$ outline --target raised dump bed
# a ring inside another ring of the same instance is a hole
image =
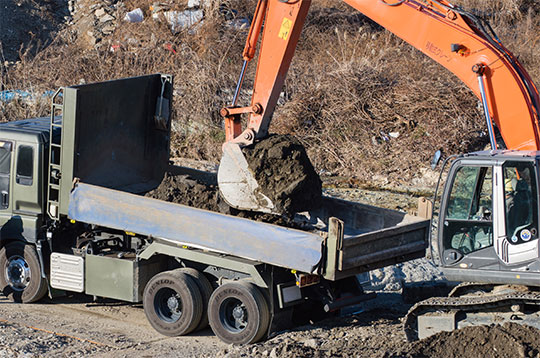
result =
[[[49,173],[49,196],[59,208],[55,216],[67,214],[70,194],[75,179],[88,184],[131,192],[144,192],[159,184],[168,165],[169,155],[171,98],[172,94],[172,80],[170,76],[156,74],[151,75],[62,88],[54,97],[51,130],[51,140],[52,146]]]

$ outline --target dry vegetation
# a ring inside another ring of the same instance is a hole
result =
[[[284,95],[275,113],[271,131],[281,133],[293,133],[304,143],[316,168],[322,172],[351,177],[366,183],[376,178],[388,178],[393,185],[408,182],[427,166],[433,152],[440,148],[447,154],[481,149],[488,143],[478,102],[470,90],[445,69],[341,2],[326,0],[314,0],[284,90]],[[241,63],[241,53],[247,31],[228,26],[223,16],[250,17],[256,1],[228,0],[207,4],[204,22],[193,30],[172,34],[167,25],[148,18],[151,0],[126,0],[123,6],[117,6],[117,18],[121,19],[125,11],[141,6],[147,16],[143,23],[131,24],[119,21],[120,26],[95,46],[83,46],[74,26],[68,26],[58,34],[50,45],[34,54],[30,44],[21,52],[19,64],[2,68],[2,85],[4,89],[29,89],[38,93],[61,86],[157,72],[175,74],[175,119],[174,154],[218,162],[221,144],[224,139],[218,109],[230,102]],[[462,0],[457,2],[487,18],[509,49],[517,54],[536,82],[540,82],[540,5],[535,0]],[[40,99],[33,103],[13,102],[0,104],[0,120],[6,120],[48,114],[47,101]],[[241,101],[247,105],[254,72],[253,64],[244,85]],[[119,45],[119,50],[111,52],[110,45]],[[388,133],[400,133],[397,138],[390,137]]]

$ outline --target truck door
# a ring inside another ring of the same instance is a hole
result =
[[[443,248],[440,254],[443,264],[448,267],[457,265],[461,268],[490,269],[498,266],[499,262],[493,247],[494,240],[493,213],[493,190],[494,186],[493,173],[493,166],[489,164],[484,165],[459,163],[451,168],[442,203],[439,230],[439,248]]]
[[[10,203],[11,201],[10,188],[12,165],[12,156],[13,142],[0,140],[0,225],[4,225],[11,217],[11,207]]]
[[[538,234],[538,199],[536,169],[533,161],[506,161],[500,169],[502,180],[496,189],[501,199],[500,211],[498,223],[496,230],[496,252],[501,261],[507,265],[516,265],[537,259],[539,255]]]

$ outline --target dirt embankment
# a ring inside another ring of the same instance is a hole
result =
[[[66,18],[69,14],[67,1],[61,0],[36,1],[26,0],[13,1],[11,0],[0,0],[0,60],[5,61],[16,61],[19,56],[19,51],[25,52],[29,50],[29,54],[34,55],[48,45],[53,39],[55,35],[61,28]]]
[[[317,171],[338,176],[354,177],[363,184],[414,185],[413,179],[421,178],[437,148],[446,155],[480,149],[488,142],[483,117],[476,97],[448,71],[441,71],[440,66],[343,3],[324,0],[313,3],[270,128],[273,133],[293,133],[304,144]],[[98,0],[0,0],[0,39],[8,58],[17,59],[19,45],[41,49],[35,57],[30,50],[18,63],[0,67],[0,86],[7,90],[34,91],[39,94],[63,86],[159,72],[175,74],[174,129],[173,152],[182,156],[218,162],[223,138],[222,120],[218,111],[231,101],[241,65],[241,56],[248,25],[255,6],[254,1],[236,0],[221,2],[208,1]],[[537,34],[540,28],[537,0],[459,0],[456,4],[487,17],[502,40],[519,58],[535,80],[540,78]],[[49,115],[50,106],[20,102],[0,105],[0,120]],[[162,10],[157,11],[154,2],[186,16],[204,13],[202,20],[180,31],[173,31]],[[255,66],[249,66],[238,104],[242,106],[250,104]],[[124,20],[126,13],[138,8],[145,14],[142,22],[130,23]],[[36,44],[50,42],[54,32],[58,34],[48,47]],[[198,6],[188,9],[189,2]]]

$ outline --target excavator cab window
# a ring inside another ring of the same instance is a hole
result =
[[[485,248],[493,246],[492,203],[492,168],[485,166],[463,166],[457,169],[453,182],[444,218],[443,237],[443,249],[465,254]]]
[[[536,190],[535,169],[532,163],[528,162],[510,161],[512,162],[506,162],[503,166],[505,206],[506,234],[510,243],[517,244],[529,241],[537,236],[537,197]]]

